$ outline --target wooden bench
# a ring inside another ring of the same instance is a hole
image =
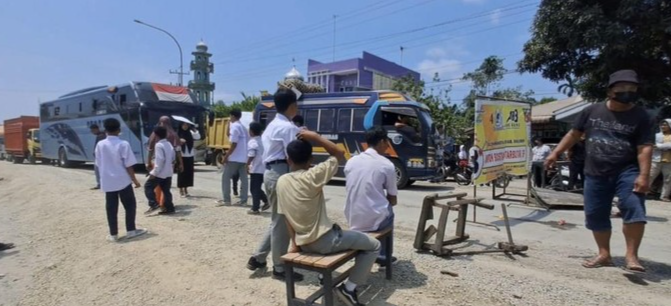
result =
[[[300,252],[296,253],[288,253],[280,258],[285,266],[285,279],[287,291],[287,300],[289,306],[300,305],[315,305],[314,302],[319,298],[324,296],[324,305],[329,306],[334,305],[333,290],[336,286],[342,282],[349,276],[351,268],[334,278],[333,272],[356,256],[359,251],[353,250],[328,255],[313,254]],[[295,296],[295,282],[293,278],[293,273],[295,268],[313,271],[320,273],[323,277],[323,283],[320,289],[305,299],[300,299]],[[379,240],[389,246],[392,239],[391,228],[383,231],[368,233],[371,237]],[[386,279],[390,280],[392,276],[392,258],[389,254],[386,259]]]

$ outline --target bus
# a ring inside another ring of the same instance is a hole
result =
[[[390,91],[368,91],[364,92],[350,92],[303,94],[298,101],[299,113],[305,120],[305,127],[334,142],[345,151],[347,159],[366,150],[365,131],[374,126],[381,126],[386,129],[391,140],[391,146],[385,156],[394,164],[397,176],[397,187],[404,188],[420,180],[428,180],[436,178],[438,167],[434,135],[435,127],[428,109],[425,105],[411,100],[402,93]],[[276,115],[272,94],[263,97],[257,106],[254,115],[255,120],[266,126]],[[316,163],[326,160],[329,154],[322,147],[314,147],[313,152]],[[344,167],[342,163],[336,177],[344,177]],[[406,122],[406,128],[397,128],[396,123],[400,121]]]
[[[121,122],[121,132],[119,137],[129,142],[139,164],[146,164],[148,156],[148,139],[161,116],[182,116],[197,124],[201,135],[205,135],[204,130],[205,109],[197,103],[196,97],[185,87],[147,82],[132,82],[114,86],[100,86],[83,89],[64,95],[53,101],[40,103],[40,137],[43,158],[54,160],[62,167],[94,161],[94,151],[95,137],[90,131],[90,126],[95,123],[103,130],[103,120],[114,117]],[[178,121],[172,119],[174,129],[178,128]]]

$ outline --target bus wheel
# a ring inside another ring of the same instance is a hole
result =
[[[70,165],[70,164],[67,158],[67,154],[64,148],[60,148],[59,151],[59,156],[58,163],[59,167],[69,167]]]
[[[28,154],[28,157],[27,158],[29,163],[32,164],[36,164],[36,160],[34,156],[32,154]]]
[[[392,159],[392,163],[394,164],[396,175],[397,183],[397,187],[398,189],[402,189],[408,186],[409,186],[409,179],[407,175],[406,169],[402,166],[401,162],[395,159]]]

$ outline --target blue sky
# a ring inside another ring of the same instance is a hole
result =
[[[276,84],[292,66],[292,58],[301,73],[306,74],[307,58],[328,62],[333,59],[333,15],[337,15],[335,60],[359,57],[364,50],[396,62],[401,60],[400,46],[404,46],[403,65],[422,73],[422,78],[430,82],[435,72],[439,73],[442,80],[453,80],[474,69],[490,54],[505,58],[505,66],[511,70],[522,56],[522,45],[529,37],[529,31],[539,0],[347,0],[333,1],[295,0],[217,1],[211,0],[171,1],[95,1],[91,0],[51,1],[22,0],[3,3],[0,17],[0,120],[22,115],[38,115],[38,101],[46,101],[68,92],[92,86],[117,84],[133,80],[175,83],[178,77],[167,72],[180,66],[177,48],[169,37],[155,30],[134,23],[133,18],[167,29],[179,40],[184,51],[184,64],[188,72],[191,53],[201,38],[209,45],[215,67],[212,79],[216,84],[215,99],[230,102],[241,99],[240,91],[256,95],[261,90],[273,90]],[[535,91],[539,96],[563,97],[556,92],[557,84],[546,81],[539,75],[509,74],[501,86],[521,86]],[[459,103],[469,90],[469,83],[451,81],[430,85],[437,90],[452,82],[451,101]],[[185,76],[186,83],[193,76]]]

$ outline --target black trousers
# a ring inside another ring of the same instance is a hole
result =
[[[267,197],[265,193],[262,188],[264,179],[264,174],[251,173],[250,176],[250,191],[252,195],[252,210],[257,211],[260,209],[260,202],[268,203]]]
[[[125,217],[126,227],[126,231],[132,231],[136,229],[135,223],[136,211],[136,201],[132,185],[129,185],[121,190],[114,192],[106,192],[106,211],[110,235],[118,235],[118,217],[119,201],[121,201],[126,213]]]
[[[534,186],[537,187],[544,187],[543,180],[543,176],[545,176],[545,173],[544,164],[541,160],[541,162],[533,162],[532,165],[532,169],[531,167],[533,178]],[[546,184],[550,182],[544,181],[545,185]]]
[[[584,164],[569,163],[569,172],[570,170],[569,179],[569,184],[568,188],[570,189],[574,189],[576,187],[580,187],[580,189],[584,189]],[[579,177],[580,179],[577,178]]]
[[[175,210],[170,189],[171,187],[172,177],[170,177],[163,179],[156,177],[147,180],[144,187],[145,189],[145,194],[148,200],[150,207],[155,207],[160,206],[156,199],[156,196],[154,190],[159,185],[163,193],[164,209],[167,211],[173,211]]]

